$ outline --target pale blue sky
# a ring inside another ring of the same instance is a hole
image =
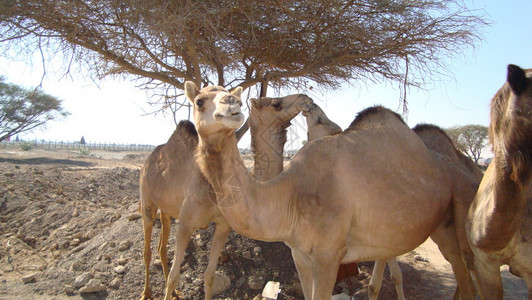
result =
[[[410,89],[407,96],[409,104],[408,124],[412,126],[422,122],[435,124],[445,128],[456,125],[477,124],[488,125],[489,101],[505,81],[506,67],[510,62],[525,68],[532,68],[532,26],[529,20],[532,9],[532,0],[490,0],[472,2],[475,8],[484,9],[493,24],[481,30],[485,40],[475,49],[468,50],[465,55],[460,56],[449,62],[449,68],[455,79],[444,78],[431,83],[423,90]],[[43,130],[39,130],[20,136],[23,138],[72,141],[77,141],[83,136],[89,142],[106,142],[152,144],[166,143],[174,128],[172,118],[161,115],[142,116],[144,111],[154,110],[146,104],[148,97],[145,92],[134,87],[133,83],[117,80],[107,80],[96,83],[78,78],[60,78],[49,66],[43,85],[44,91],[63,99],[64,108],[72,114],[61,122],[52,122]],[[343,128],[347,127],[358,111],[371,105],[380,104],[395,110],[399,109],[399,95],[398,84],[362,85],[358,88],[347,87],[324,94],[311,93],[316,103],[322,107],[329,117]],[[0,59],[0,75],[6,76],[10,82],[30,87],[39,85],[42,75],[42,69],[37,58],[32,65]],[[304,119],[298,116],[290,133],[293,141],[288,143],[287,149],[297,148],[306,137]],[[243,148],[249,146],[249,138],[245,138],[239,146]],[[186,119],[188,114],[183,110],[181,118]],[[276,96],[273,90],[270,96]]]

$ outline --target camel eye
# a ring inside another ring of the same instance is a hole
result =
[[[273,105],[271,106],[277,110],[280,110],[281,108],[281,102],[279,101],[273,101],[271,105]]]
[[[196,106],[199,108],[201,108],[204,104],[205,101],[202,99],[197,99],[196,102]]]

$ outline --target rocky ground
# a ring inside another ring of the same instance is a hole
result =
[[[81,155],[75,152],[58,151],[0,149],[0,299],[139,299],[144,284],[143,241],[142,223],[138,211],[139,196],[138,192],[139,170],[147,153],[100,152]],[[232,233],[221,256],[217,272],[222,291],[214,299],[253,299],[260,294],[267,281],[280,281],[281,291],[278,299],[302,299],[299,281],[288,249],[284,244],[257,242]],[[399,258],[404,278],[405,296],[410,299],[452,299],[455,285],[451,270],[430,240],[414,251]],[[195,233],[187,250],[179,290],[182,299],[203,299],[203,272],[206,267],[213,227]],[[367,298],[367,287],[371,274],[373,263],[361,263],[359,275],[339,283],[335,289],[335,293],[346,292],[358,299]],[[156,249],[160,225],[156,222],[152,245],[154,262],[150,268],[152,288],[155,298],[162,299],[164,283],[160,264],[157,260]],[[395,288],[386,274],[379,299],[396,299]],[[516,299],[521,299],[523,286],[511,277]],[[173,256],[174,234],[172,230],[169,246],[169,258]]]

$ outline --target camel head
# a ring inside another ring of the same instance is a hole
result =
[[[307,126],[317,125],[323,122],[320,120],[321,116],[324,116],[325,114],[318,105],[314,104],[316,103],[312,103],[310,104],[305,104],[301,106],[301,110],[304,117],[305,116],[307,122]]]
[[[515,65],[509,65],[507,72],[507,81],[491,101],[491,118],[489,130],[489,136],[495,155],[505,159],[498,161],[511,172],[511,179],[526,186],[529,179],[532,174],[532,130],[532,69],[525,70]]]
[[[250,115],[250,122],[259,122],[263,125],[279,127],[288,127],[291,121],[301,110],[301,105],[309,105],[313,103],[311,98],[303,94],[296,94],[277,98],[264,97],[251,99],[252,108]]]
[[[197,131],[202,138],[206,139],[212,135],[220,133],[227,134],[233,132],[241,126],[244,121],[244,116],[241,111],[242,103],[240,99],[242,91],[242,87],[237,87],[234,91],[230,92],[224,88],[219,86],[210,86],[199,90],[193,82],[187,81],[185,84],[185,95],[193,105],[194,109],[194,120]]]

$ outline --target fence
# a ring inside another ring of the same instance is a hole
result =
[[[118,151],[151,151],[156,147],[152,145],[126,144],[108,143],[88,143],[82,144],[78,142],[50,141],[42,141],[4,141],[0,142],[0,149],[19,149],[26,147],[37,149],[64,150],[95,150]]]

